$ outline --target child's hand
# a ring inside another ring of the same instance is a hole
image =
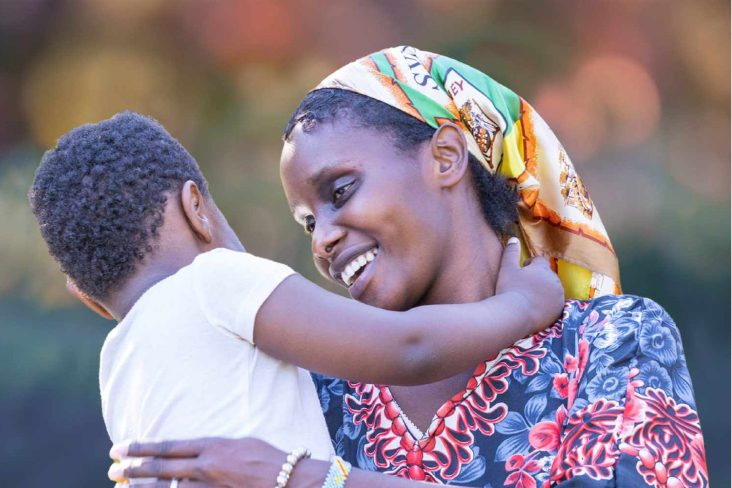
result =
[[[517,312],[523,314],[529,322],[531,334],[538,332],[549,326],[559,317],[564,305],[564,290],[557,274],[551,270],[548,260],[541,256],[532,258],[525,267],[521,268],[519,264],[520,254],[520,245],[518,239],[510,238],[504,251],[496,287],[496,294],[512,293],[518,297],[517,304]]]

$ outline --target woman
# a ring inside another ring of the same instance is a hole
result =
[[[485,75],[455,60],[405,47],[384,50],[345,66],[322,82],[299,106],[287,128],[281,166],[283,184],[295,217],[312,236],[314,261],[321,274],[337,282],[328,269],[335,260],[352,250],[378,248],[378,258],[344,284],[356,300],[397,311],[421,304],[470,302],[493,294],[502,237],[512,233],[515,220],[527,255],[549,255],[570,297],[561,320],[546,331],[528,338],[465,373],[431,385],[404,387],[362,384],[315,376],[337,453],[355,465],[347,486],[413,486],[413,480],[476,486],[706,486],[707,478],[702,435],[678,331],[664,310],[649,299],[607,294],[620,292],[615,254],[594,206],[559,142],[527,102]],[[129,455],[160,457],[126,472],[131,477],[187,478],[176,486],[271,486],[285,455],[255,439],[207,440],[131,445]],[[288,486],[320,486],[329,466],[308,459],[298,464]],[[505,176],[515,191],[494,174]],[[397,475],[392,479],[368,471]]]

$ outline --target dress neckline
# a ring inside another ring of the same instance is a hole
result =
[[[407,415],[402,409],[394,397],[393,393],[388,385],[379,385],[380,395],[387,409],[393,411],[392,415],[400,418],[406,428],[406,432],[411,438],[415,445],[423,445],[443,431],[442,425],[447,417],[453,413],[456,407],[473,394],[483,379],[490,371],[497,359],[501,356],[500,352],[490,358],[478,364],[464,387],[441,405],[433,416],[426,431],[422,431]]]

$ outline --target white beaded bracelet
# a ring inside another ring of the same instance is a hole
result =
[[[297,463],[304,458],[310,458],[311,454],[308,448],[298,447],[289,453],[284,464],[283,464],[279,473],[276,479],[276,484],[275,488],[285,488],[290,478],[292,471]]]

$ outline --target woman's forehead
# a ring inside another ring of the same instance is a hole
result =
[[[386,154],[393,154],[395,150],[393,143],[388,136],[377,131],[326,123],[306,132],[299,127],[292,131],[291,138],[284,144],[281,161],[281,169],[283,177],[291,175],[307,179],[307,183],[316,183],[322,176],[326,176],[347,166],[357,166],[371,160],[380,159]]]

